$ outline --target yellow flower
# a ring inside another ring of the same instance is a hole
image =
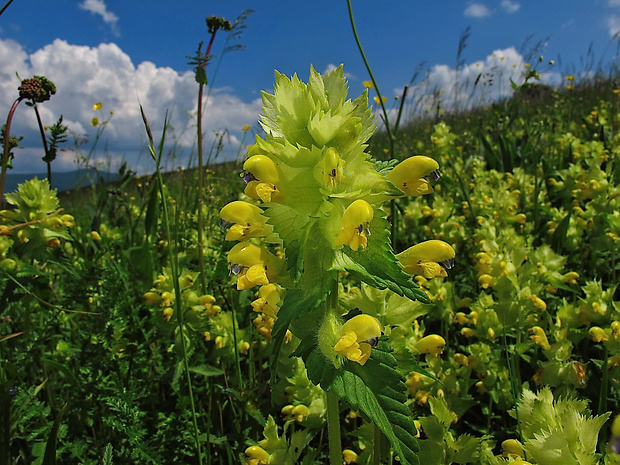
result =
[[[363,84],[365,88],[369,89],[374,88],[374,85],[372,81],[363,81]]]
[[[263,211],[260,207],[243,201],[233,201],[222,208],[220,212],[221,226],[226,227],[232,224],[226,235],[225,239],[229,241],[243,241],[253,237],[259,237],[263,235],[267,218],[262,215]]]
[[[279,200],[281,194],[277,187],[280,183],[281,178],[279,169],[274,161],[266,155],[254,155],[247,159],[242,167],[246,173],[244,180],[247,184],[245,191],[246,195],[256,199],[259,199],[266,203]]]
[[[265,285],[278,280],[278,273],[282,262],[265,248],[249,242],[241,242],[233,247],[228,253],[228,260],[231,272],[238,276],[237,287],[238,290],[250,289],[256,285]]]
[[[244,125],[243,127],[243,131],[245,132],[249,131],[251,127],[248,125]]]
[[[608,337],[605,331],[601,328],[597,326],[594,326],[589,329],[588,333],[590,337],[593,341],[597,343],[599,342],[608,341]]]
[[[357,461],[358,455],[353,451],[349,449],[346,449],[342,451],[343,455],[344,463],[348,465],[353,463],[357,463]]]
[[[546,302],[536,295],[534,294],[530,296],[530,300],[534,303],[535,307],[541,311],[546,311],[547,307]]]
[[[523,452],[523,448],[520,442],[514,439],[508,439],[502,442],[502,456],[507,458],[510,457],[518,457],[523,458],[524,454]]]
[[[446,342],[444,338],[438,335],[432,334],[425,337],[416,342],[414,346],[417,351],[421,354],[429,354],[432,356],[436,356],[442,353]]]
[[[340,158],[335,148],[330,147],[326,150],[322,165],[323,182],[325,186],[334,188],[338,186],[342,180],[344,160]]]
[[[98,103],[93,104],[93,110],[98,111],[96,110],[101,110],[102,108],[102,103],[100,102],[96,102]]]
[[[352,318],[345,323],[342,328],[342,335],[333,348],[336,352],[350,360],[358,363],[364,365],[370,356],[371,348],[376,345],[378,339],[381,335],[381,326],[377,319],[369,315],[361,314]]]
[[[380,105],[381,103],[385,103],[387,101],[387,97],[382,97],[380,100],[378,96],[376,96],[375,95],[374,100],[376,103],[376,104]]]
[[[369,224],[374,215],[372,207],[369,203],[360,198],[349,205],[346,209],[343,216],[342,228],[336,239],[335,246],[346,244],[352,249],[357,251],[360,246],[365,249],[367,245],[367,237],[370,235]]]
[[[422,275],[428,279],[436,277],[443,277],[447,276],[446,268],[451,269],[454,263],[455,253],[454,249],[448,244],[442,241],[436,240],[429,240],[413,246],[396,255],[396,257],[403,267],[404,272],[413,275]]]
[[[566,76],[566,80],[572,82],[574,81],[575,77],[574,75],[568,75],[570,76]]]
[[[252,306],[255,311],[264,313],[265,315],[274,319],[276,318],[276,314],[279,308],[281,297],[280,291],[278,286],[274,284],[268,284],[260,287],[258,294],[258,298],[252,302]]]
[[[270,454],[259,446],[250,446],[245,450],[245,454],[247,457],[246,464],[250,465],[267,465],[269,461]]]
[[[97,231],[91,231],[90,236],[92,240],[98,242],[102,240],[101,236],[100,235]]]
[[[91,125],[94,127],[96,127],[99,123],[99,119],[96,117],[94,117],[91,121]]]
[[[432,180],[437,180],[440,176],[438,163],[433,159],[429,157],[419,155],[408,158],[397,165],[387,176],[393,184],[404,192],[404,196],[419,196],[433,192],[433,189],[425,177],[430,176]]]
[[[534,326],[528,330],[533,334],[529,337],[534,343],[540,346],[545,350],[549,350],[551,346],[548,341],[547,337],[543,329],[539,326]]]

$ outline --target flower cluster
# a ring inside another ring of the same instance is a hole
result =
[[[245,198],[226,205],[220,212],[222,226],[228,228],[225,239],[238,242],[228,253],[230,272],[237,277],[237,289],[242,290],[260,286],[253,308],[263,314],[255,324],[264,335],[271,333],[269,325],[275,318],[281,302],[286,303],[284,290],[293,288],[308,292],[330,288],[339,271],[362,270],[362,279],[371,272],[359,262],[372,259],[375,272],[400,281],[400,287],[416,287],[406,275],[445,276],[455,256],[454,249],[444,242],[434,240],[419,244],[394,256],[389,245],[389,230],[382,207],[386,200],[407,196],[420,196],[434,191],[429,181],[439,178],[438,163],[428,156],[412,156],[391,169],[380,169],[365,151],[367,141],[375,130],[366,92],[353,101],[346,99],[348,91],[342,66],[322,76],[312,69],[308,85],[293,76],[292,80],[277,72],[274,95],[263,93],[264,113],[261,124],[266,134],[264,139],[258,136],[254,145],[250,146],[244,166]],[[332,327],[339,332],[327,338],[334,341],[330,351],[362,364],[368,359],[372,345],[368,341],[382,333],[379,324],[367,319],[353,319]]]
[[[5,194],[6,201],[13,208],[0,211],[0,256],[6,260],[10,248],[21,257],[38,257],[47,250],[57,247],[62,239],[67,240],[71,238],[68,232],[68,228],[74,225],[74,217],[69,214],[63,214],[55,190],[51,190],[48,181],[35,178],[19,185],[17,192]]]
[[[179,276],[179,287],[181,291],[181,307],[184,312],[184,322],[195,330],[202,329],[209,318],[218,315],[221,310],[220,306],[216,305],[216,301],[215,297],[209,294],[201,295],[193,288],[199,273],[186,270],[182,270]],[[169,267],[165,268],[162,273],[155,279],[153,288],[144,294],[145,304],[153,306],[158,306],[161,310],[163,318],[168,323],[174,323],[177,317],[176,312],[176,298],[174,285]]]

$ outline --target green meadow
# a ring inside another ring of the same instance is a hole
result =
[[[372,77],[363,95],[349,95],[343,66],[321,76],[310,65],[293,77],[276,74],[274,88],[264,92],[260,133],[248,134],[239,161],[215,164],[217,146],[203,154],[201,113],[196,114],[198,168],[166,173],[160,169],[172,128],[142,112],[147,149],[158,169],[139,177],[124,164],[115,182],[59,193],[54,190],[54,152],[67,142],[63,121],[41,129],[49,179],[26,180],[13,192],[4,192],[0,221],[0,464],[244,464],[248,465],[337,464],[620,464],[620,234],[620,82],[613,72],[565,77],[557,88],[542,84],[534,62],[509,98],[467,110],[449,111],[449,97],[437,92],[425,115],[407,119],[402,99],[384,102]],[[11,112],[36,110],[56,93],[52,82],[37,76],[23,80]],[[193,57],[198,102],[208,86],[210,44]],[[12,157],[19,157],[19,139],[10,136],[10,115],[3,131],[2,188]],[[211,39],[235,26],[220,18],[207,19]],[[91,122],[101,128],[98,138],[105,139],[105,122]]]

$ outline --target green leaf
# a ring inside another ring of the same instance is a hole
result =
[[[189,368],[189,371],[195,373],[208,377],[219,376],[223,374],[222,369],[214,367],[209,365],[204,364],[199,366]]]
[[[307,314],[316,310],[324,303],[331,289],[331,282],[329,286],[319,287],[310,290],[294,289],[288,289],[281,307],[278,312],[278,317],[274,325],[272,332],[272,351],[270,356],[271,378],[272,387],[276,385],[275,377],[277,372],[277,364],[280,350],[288,329],[293,320],[300,318]]]
[[[61,422],[68,405],[69,404],[65,404],[58,414],[53,424],[47,443],[45,450],[45,454],[43,460],[42,465],[56,465],[56,459],[57,437]]]
[[[395,370],[396,360],[390,355],[391,349],[387,341],[381,340],[373,350],[370,359],[363,366],[353,362],[348,362],[337,372],[331,386],[322,388],[328,389],[347,401],[354,407],[362,411],[383,433],[387,437],[403,464],[419,464],[417,453],[419,446],[415,438],[416,430],[408,408],[405,404],[407,388],[403,381],[399,372]]]
[[[302,246],[305,242],[307,234],[310,229],[311,218],[288,206],[279,204],[274,204],[265,211],[265,215],[269,218],[268,224],[278,225],[278,233],[283,243],[287,259],[287,265],[290,272],[290,277],[294,282],[298,281],[303,270],[303,256],[301,252]]]
[[[334,258],[333,269],[348,271],[358,279],[373,287],[380,289],[389,289],[402,296],[425,303],[430,303],[430,299],[424,291],[412,280],[411,276],[404,272],[393,253],[388,239],[389,223],[383,218],[376,216],[370,224],[370,228],[373,234],[368,241],[368,247],[364,250],[354,251],[346,246],[336,252]]]
[[[418,444],[415,438],[416,430],[411,417],[409,408],[405,405],[407,388],[396,368],[397,364],[396,360],[390,353],[392,349],[383,337],[372,351],[370,358],[364,366],[348,361],[338,370],[316,347],[312,350],[306,346],[302,351],[309,378],[314,384],[320,384],[323,389],[333,392],[340,398],[347,401],[353,408],[362,412],[383,432],[400,458],[401,463],[412,465],[420,463],[417,458]]]

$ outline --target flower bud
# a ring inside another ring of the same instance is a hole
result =
[[[424,337],[418,341],[414,344],[415,349],[421,354],[429,354],[432,356],[436,356],[442,353],[444,347],[446,343],[444,338],[436,334],[432,334]]]

